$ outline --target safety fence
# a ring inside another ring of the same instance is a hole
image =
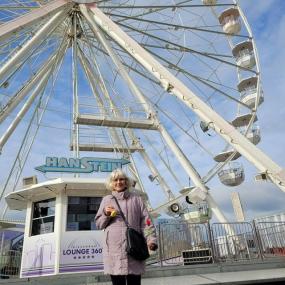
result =
[[[20,276],[19,275],[20,268],[21,262],[21,251],[10,250],[3,252],[2,253],[0,256],[0,278],[3,279],[11,278]]]
[[[276,256],[284,256],[285,258],[285,222],[260,222],[256,224],[258,236],[259,241],[261,250],[264,257],[264,258],[268,258]]]
[[[159,225],[157,229],[159,244],[159,248],[157,252],[153,252],[147,262],[148,265],[165,266],[201,264],[213,263],[236,262],[250,260],[257,260],[264,261],[270,258],[285,257],[285,222],[262,222],[224,223],[214,223],[210,224],[204,223],[190,223],[183,221],[172,221],[174,222]],[[10,250],[0,253],[0,278],[11,278],[19,276],[21,261],[21,251]]]
[[[161,266],[174,265],[184,265],[210,263],[233,262],[252,260],[264,260],[270,258],[285,257],[285,222],[254,222],[232,223],[194,224],[181,221],[159,225],[158,229],[159,237],[159,251],[149,260],[149,264],[156,264]]]

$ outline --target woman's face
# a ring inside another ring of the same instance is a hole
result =
[[[112,181],[112,185],[113,191],[121,192],[125,190],[126,188],[126,179],[123,177],[117,177]]]

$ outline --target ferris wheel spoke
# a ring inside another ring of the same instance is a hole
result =
[[[199,140],[189,133],[189,131],[187,130],[182,126],[180,124],[174,117],[174,116],[170,114],[168,110],[164,110],[159,106],[156,104],[155,103],[156,108],[165,116],[171,121],[185,134],[192,140],[193,140],[195,144],[196,144],[205,152],[212,157],[214,157],[214,154],[209,151],[206,147],[201,144]]]
[[[0,123],[7,118],[7,117],[16,107],[21,101],[32,89],[36,83],[38,83],[39,79],[43,77],[48,71],[54,63],[56,59],[56,53],[49,58],[43,66],[39,69],[35,75],[23,84],[23,85],[17,93],[8,101],[6,105],[2,107],[0,114]]]
[[[41,104],[44,94],[43,91],[41,97],[38,101],[31,118],[29,121],[29,123],[19,149],[16,155],[15,159],[8,175],[5,183],[0,194],[0,202],[6,192],[14,192],[17,186],[28,157],[37,135],[39,130],[39,128],[43,126],[42,122],[44,114],[46,110],[51,96],[52,96],[52,92],[49,92],[45,101],[43,105]],[[58,65],[54,69],[56,73],[52,83],[53,87],[58,75],[58,71],[62,63],[59,59]],[[5,216],[7,210],[4,210],[3,217]]]
[[[187,51],[191,53],[199,55],[203,57],[206,57],[212,60],[224,63],[233,67],[248,71],[253,73],[257,73],[256,72],[250,69],[240,66],[236,64],[211,55],[209,53],[205,52],[198,51],[171,41],[164,39],[161,37],[156,36],[145,31],[140,30],[136,28],[120,23],[119,24],[119,25],[126,28],[126,29],[130,29],[142,34],[143,34],[158,41],[160,41],[176,47],[180,49],[180,51]]]
[[[215,85],[220,85],[223,87],[230,88],[230,87],[223,84],[223,86],[219,83],[196,75],[190,72],[167,60],[163,57],[159,56],[158,54],[146,49],[149,53],[160,59],[161,61],[166,63],[166,66],[171,66],[171,68],[183,74],[188,77],[188,76],[193,79],[200,82],[214,91],[217,92],[222,95],[233,101],[238,103],[246,108],[251,110],[251,108],[240,100],[232,96],[220,89],[214,86]],[[207,100],[209,99],[208,97]]]
[[[117,18],[123,18],[126,20],[134,20],[138,22],[145,22],[151,24],[155,24],[159,26],[157,27],[162,26],[166,26],[172,29],[178,30],[178,29],[194,31],[195,31],[218,34],[226,36],[228,36],[231,34],[215,30],[208,29],[204,29],[201,27],[189,26],[181,25],[170,23],[160,21],[156,21],[151,19],[145,19],[140,17],[134,16],[130,16],[117,14],[106,12],[104,13],[107,15]],[[247,40],[248,36],[246,35],[236,35],[236,37],[242,38],[246,38]],[[114,19],[114,23],[115,22],[119,24],[121,22]],[[161,27],[159,28],[161,31]]]
[[[14,11],[21,10],[21,13],[18,14],[21,15],[26,12],[25,10],[29,11],[30,10],[34,10],[39,8],[39,6],[20,6],[4,5],[0,5],[0,11]]]
[[[54,15],[33,37],[23,45],[23,47],[12,56],[5,64],[1,66],[0,71],[0,78],[4,78],[5,76],[9,74],[10,71],[13,67],[17,63],[24,58],[31,52],[31,48],[35,45],[40,43],[44,41],[45,38],[52,33],[56,26],[58,26],[63,20],[66,15],[67,11],[66,10],[62,10]]]
[[[198,8],[203,7],[204,9],[205,5],[203,4],[177,4],[175,5],[127,5],[115,6],[109,5],[99,6],[99,8],[114,9],[140,9],[138,10],[145,9],[166,9],[185,8]],[[219,7],[228,7],[235,6],[235,4],[230,4],[224,3],[226,4],[221,4],[207,5],[208,7],[212,6]],[[187,1],[183,1],[183,3],[187,2],[191,2],[193,0],[189,0]]]
[[[44,90],[47,83],[57,63],[62,61],[67,46],[66,41],[61,45],[61,47],[56,55],[56,59],[51,67],[50,65],[48,70],[47,68],[45,71],[36,83],[38,83],[37,84],[32,92],[32,93],[25,103],[22,107],[15,119],[12,122],[4,134],[1,136],[0,141],[0,149],[2,152],[2,149],[20,122],[31,106],[34,101],[38,96]],[[18,96],[14,97],[13,103],[11,108],[15,108],[24,95],[26,95],[28,90],[27,89],[28,89],[32,86],[28,85],[30,87],[25,90],[27,92],[19,93],[18,92]],[[5,112],[5,115],[7,115],[7,112]],[[9,108],[9,106],[6,107]],[[2,117],[5,118],[5,116]]]
[[[62,10],[67,10],[66,13],[72,7],[72,3],[68,3],[64,0],[57,0],[59,1],[54,1],[44,6],[25,14],[25,15],[4,23],[0,26],[0,39],[3,40],[11,35],[20,31],[25,28],[29,27],[33,25],[39,21],[42,21],[44,17],[45,18],[49,17]]]
[[[139,14],[135,14],[134,16],[139,17],[149,15],[151,15],[155,13],[160,13],[165,11],[163,10],[169,10],[167,9],[169,6],[166,7],[146,9],[144,11]],[[176,3],[175,7],[180,7],[182,4],[191,2],[193,0],[184,0],[177,3]],[[137,10],[138,9],[133,9],[127,8],[127,11],[125,13],[129,13],[128,14],[132,13],[132,12]],[[126,20],[122,19],[120,20],[118,20],[118,22],[122,22]],[[122,10],[123,9],[118,10],[122,13],[124,13]],[[171,9],[173,10],[174,8],[172,7]],[[123,6],[118,6],[121,7]],[[104,8],[103,6],[102,9]],[[150,7],[149,5],[148,7]]]

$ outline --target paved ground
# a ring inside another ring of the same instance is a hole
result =
[[[142,285],[184,285],[189,284],[193,285],[228,284],[275,284],[276,281],[280,284],[285,284],[285,268],[279,268],[277,269],[269,269],[257,270],[234,272],[227,272],[191,275],[185,276],[178,276],[158,278],[149,278],[143,279]]]
[[[142,281],[142,285],[204,285],[221,284],[226,285],[249,284],[278,285],[285,284],[285,258],[277,262],[265,263],[253,263],[225,265],[213,264],[194,266],[190,266],[166,268],[154,268],[146,273]],[[0,279],[0,284],[11,285],[112,285],[103,274],[98,275],[90,273],[82,275],[78,274],[73,274],[45,277],[25,279]]]

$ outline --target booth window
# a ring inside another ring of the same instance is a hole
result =
[[[53,199],[49,199],[33,203],[33,211],[32,226],[31,236],[42,234],[54,232],[54,228],[55,208],[55,198],[51,198]]]
[[[96,214],[99,208],[102,198],[100,197],[79,197],[70,196],[68,199],[67,222],[66,231],[71,231],[96,230],[96,226],[94,220]]]

